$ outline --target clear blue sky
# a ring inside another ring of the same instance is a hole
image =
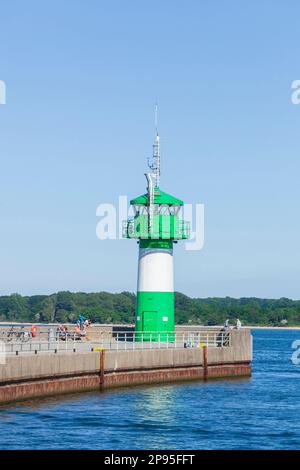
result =
[[[51,293],[60,290],[83,291],[134,291],[136,287],[137,247],[134,241],[101,241],[96,238],[96,207],[102,202],[117,202],[119,194],[137,196],[145,191],[146,158],[151,153],[153,134],[153,108],[157,96],[160,104],[160,130],[162,142],[162,189],[190,203],[205,203],[205,246],[201,252],[185,251],[182,244],[175,247],[175,289],[193,296],[247,296],[300,298],[299,202],[300,198],[299,172],[300,107],[291,103],[291,82],[299,78],[300,6],[298,1],[203,1],[71,0],[57,1],[11,0],[1,3],[0,20],[0,77],[7,85],[7,104],[0,108],[0,295],[16,292],[23,294]]]

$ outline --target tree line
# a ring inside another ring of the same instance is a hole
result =
[[[67,290],[50,295],[23,296],[16,294],[0,297],[0,321],[39,322],[55,322],[60,323],[75,322],[82,313],[93,322],[102,323],[118,323],[125,324],[134,322],[134,318],[136,298],[135,294],[129,292],[115,293],[102,292],[94,293],[72,293]],[[224,298],[191,298],[181,293],[175,292],[175,320],[177,324],[190,324],[210,326],[223,324],[227,317],[233,324],[239,317],[244,325],[281,326],[293,326],[300,325],[300,302],[286,298],[276,299],[243,298],[237,299],[228,297]]]

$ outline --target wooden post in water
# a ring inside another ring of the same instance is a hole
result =
[[[105,355],[105,351],[103,348],[100,352],[100,389],[102,389],[104,385],[104,373]]]
[[[208,379],[208,362],[207,345],[203,346],[203,367],[204,371],[203,378],[205,381]]]

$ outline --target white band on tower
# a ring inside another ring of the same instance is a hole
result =
[[[138,278],[138,284],[137,288],[138,292],[174,292],[173,265],[173,249],[163,249],[139,248],[139,255]]]

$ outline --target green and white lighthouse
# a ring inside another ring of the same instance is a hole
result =
[[[123,223],[123,237],[138,239],[139,249],[138,269],[137,298],[135,325],[136,333],[142,333],[135,336],[137,340],[152,341],[172,341],[174,337],[174,284],[173,261],[173,244],[179,240],[189,238],[190,228],[189,224],[180,218],[180,210],[183,205],[183,201],[162,191],[160,187],[160,139],[157,128],[157,116],[156,119],[156,134],[153,149],[153,161],[148,163],[151,172],[145,174],[147,181],[147,193],[133,199],[129,202],[134,207],[134,216]]]

